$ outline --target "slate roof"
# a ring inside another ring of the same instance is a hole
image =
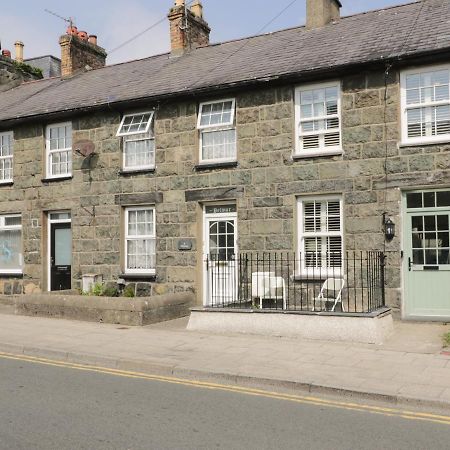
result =
[[[28,118],[54,112],[63,112],[143,98],[156,99],[172,94],[180,95],[221,86],[235,86],[246,82],[333,69],[338,67],[422,53],[450,49],[450,0],[424,0],[413,3],[344,17],[338,22],[319,29],[309,30],[299,27],[268,34],[212,45],[198,49],[180,57],[171,57],[167,54],[110,66],[81,74],[65,81],[57,78],[27,83],[0,95],[0,121],[21,118]]]

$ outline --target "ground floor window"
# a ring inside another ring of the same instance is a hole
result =
[[[22,236],[21,215],[2,215],[0,218],[0,273],[7,274],[18,274],[22,273],[23,258],[22,253]]]
[[[334,197],[299,198],[298,202],[299,234],[300,271],[304,272],[318,274],[322,270],[321,275],[325,275],[328,271],[333,272],[338,268],[342,268],[343,250],[343,230],[342,197]]]
[[[129,274],[154,274],[156,267],[156,238],[155,207],[131,207],[125,209],[125,271]]]

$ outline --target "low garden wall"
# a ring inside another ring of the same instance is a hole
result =
[[[135,326],[142,326],[188,316],[195,299],[193,294],[183,293],[141,298],[125,298],[76,295],[69,293],[60,294],[51,293],[43,294],[12,296],[5,298],[0,298],[0,303],[14,304],[16,314],[20,315],[61,318],[77,320]]]

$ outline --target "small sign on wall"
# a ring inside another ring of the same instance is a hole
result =
[[[237,205],[234,204],[230,205],[224,205],[206,206],[205,209],[205,213],[208,214],[216,214],[235,213],[237,210],[236,206]]]
[[[192,250],[192,245],[193,247],[192,240],[188,239],[182,239],[178,241],[178,250],[181,251],[188,251]]]

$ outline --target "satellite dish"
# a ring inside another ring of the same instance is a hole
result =
[[[86,158],[91,156],[96,153],[95,152],[95,145],[92,141],[85,139],[78,141],[74,143],[74,148],[75,152],[82,156]]]

